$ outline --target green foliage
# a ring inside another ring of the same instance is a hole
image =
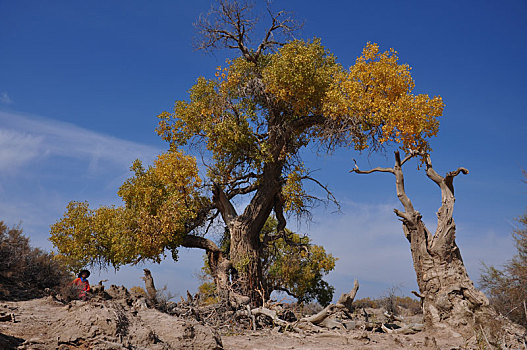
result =
[[[322,246],[313,245],[309,237],[299,235],[286,229],[287,242],[283,236],[273,240],[264,248],[262,256],[266,280],[271,290],[286,290],[297,298],[298,302],[305,303],[316,299],[321,305],[326,306],[331,302],[333,296],[334,288],[321,278],[334,269],[336,260],[331,254],[327,254]],[[270,216],[260,236],[273,236],[278,237],[276,232],[277,220]]]
[[[200,303],[207,305],[218,303],[220,300],[218,296],[217,296],[215,283],[211,282],[204,282],[199,286],[198,290],[200,297]]]
[[[517,219],[519,226],[514,230],[512,234],[516,244],[516,253],[511,260],[506,263],[502,269],[498,269],[492,266],[488,267],[484,264],[484,269],[479,281],[481,286],[486,292],[492,305],[496,308],[499,313],[505,315],[513,321],[527,327],[527,315],[524,308],[527,298],[527,213]]]
[[[143,287],[137,286],[132,286],[129,291],[133,295],[145,297],[147,297],[147,294]]]
[[[73,276],[69,274],[63,265],[54,259],[52,254],[46,253],[39,249],[31,247],[29,243],[29,239],[25,237],[21,228],[17,226],[9,228],[5,225],[3,221],[0,221],[0,299],[8,300],[17,299],[25,299],[42,296],[45,288],[56,289],[60,289],[60,286],[72,280]]]

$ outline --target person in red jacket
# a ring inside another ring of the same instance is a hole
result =
[[[77,278],[72,282],[75,287],[77,288],[78,292],[78,297],[83,300],[87,300],[88,299],[88,295],[86,294],[91,290],[90,285],[87,279],[91,273],[87,270],[81,270],[79,273]]]

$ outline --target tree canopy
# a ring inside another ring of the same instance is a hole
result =
[[[439,96],[431,98],[425,94],[413,95],[414,82],[408,64],[400,64],[396,50],[382,51],[376,43],[367,43],[361,55],[349,69],[345,69],[319,39],[278,42],[274,34],[290,29],[291,22],[281,13],[271,15],[271,23],[261,43],[253,48],[249,47],[248,34],[254,25],[248,8],[237,2],[220,1],[216,11],[198,23],[203,36],[202,47],[208,48],[220,45],[238,50],[239,57],[227,60],[224,67],[217,67],[214,78],[199,77],[189,91],[189,98],[176,101],[173,110],[160,113],[156,131],[169,145],[169,150],[145,170],[138,160],[132,167],[135,174],[120,187],[119,194],[124,202],[124,206],[89,209],[87,203],[70,203],[64,216],[51,229],[51,240],[65,259],[71,262],[122,265],[149,259],[159,261],[167,249],[176,256],[178,246],[201,248],[214,255],[215,262],[230,260],[223,265],[226,270],[234,269],[244,282],[242,293],[251,294],[262,285],[262,242],[258,237],[271,213],[277,218],[277,229],[271,241],[282,238],[285,243],[294,241],[294,235],[285,229],[288,214],[304,214],[315,197],[304,188],[305,180],[321,185],[330,198],[334,198],[326,186],[311,176],[298,151],[309,144],[330,150],[336,147],[350,147],[360,151],[368,148],[375,150],[389,143],[397,143],[402,150],[430,151],[428,139],[437,133],[444,102]],[[229,255],[210,240],[203,237],[203,232],[220,216],[231,241]],[[199,179],[196,158],[185,155],[183,150],[190,150],[200,156],[207,170],[205,179]],[[248,199],[248,205],[239,214],[232,202],[241,195]]]
[[[134,175],[123,183],[118,192],[124,203],[123,207],[102,207],[90,210],[88,202],[70,202],[62,219],[51,226],[51,241],[60,253],[57,257],[65,262],[73,270],[77,270],[86,265],[112,266],[116,268],[122,265],[138,263],[147,259],[157,262],[161,261],[166,249],[172,249],[175,258],[178,248],[187,232],[187,227],[196,217],[196,212],[208,201],[198,193],[201,185],[195,158],[176,152],[168,152],[159,156],[146,170],[138,159],[130,168]]]

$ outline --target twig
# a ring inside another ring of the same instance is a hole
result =
[[[479,325],[483,335],[486,342],[489,347],[489,349],[492,349],[492,347],[488,340],[484,331],[481,325],[481,324]]]
[[[247,313],[248,311],[248,316],[249,316],[251,320],[252,326],[253,331],[256,331],[256,319],[254,315],[252,314],[251,310],[250,305],[246,305]]]

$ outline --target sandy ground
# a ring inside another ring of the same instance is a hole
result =
[[[49,297],[40,299],[18,302],[0,302],[0,315],[15,314],[15,322],[8,320],[0,322],[0,349],[31,349],[40,350],[57,349],[61,350],[72,349],[219,349],[234,350],[249,349],[253,350],[276,349],[332,350],[351,349],[461,349],[459,339],[439,338],[428,338],[425,332],[408,335],[398,335],[357,330],[322,331],[318,332],[306,331],[302,333],[287,332],[282,334],[276,330],[245,331],[237,334],[223,334],[220,341],[215,331],[192,320],[185,320],[136,305],[125,305],[112,300],[101,302],[74,302],[70,305],[62,305]]]
[[[139,305],[129,305],[123,300],[92,301],[88,302],[76,301],[69,305],[60,304],[50,297],[28,301],[0,303],[0,314],[15,314],[15,322],[9,321],[0,322],[0,349],[66,350],[71,349],[155,349],[211,349],[218,350],[222,349],[220,337],[211,329],[191,320],[185,320]]]
[[[261,331],[248,333],[242,335],[222,336],[223,345],[226,350],[239,350],[243,349],[258,350],[262,350],[266,349],[273,350],[293,349],[312,350],[326,350],[361,349],[367,350],[388,349],[436,349],[436,347],[428,345],[423,334],[406,336],[356,331],[338,332],[324,332],[316,334],[311,334],[303,335],[291,333],[282,334],[269,331]],[[444,348],[451,348],[447,346]]]

